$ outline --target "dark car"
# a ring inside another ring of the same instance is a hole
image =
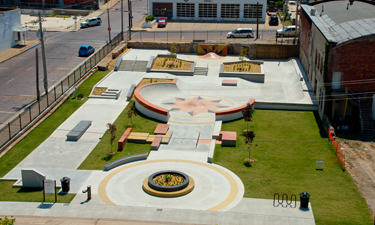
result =
[[[88,56],[95,52],[95,50],[92,46],[88,45],[82,45],[79,50],[78,55],[81,56]]]
[[[269,21],[269,25],[278,25],[279,23],[279,22],[278,18],[276,14],[271,14]]]
[[[160,18],[158,21],[158,27],[166,27],[167,21],[167,19],[165,18]]]

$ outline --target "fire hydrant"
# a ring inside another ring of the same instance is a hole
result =
[[[90,200],[91,198],[91,186],[89,186],[91,185],[87,186],[87,189],[82,191],[82,193],[86,193],[87,191],[87,199]]]

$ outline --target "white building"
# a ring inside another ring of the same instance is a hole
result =
[[[264,23],[266,19],[266,14],[267,0],[261,0],[258,1],[254,0],[198,0],[149,0],[149,14],[153,15],[157,18],[165,17],[169,19],[177,20],[210,21],[227,21],[256,22],[257,14],[257,2],[259,3],[258,8],[258,17],[260,22]]]
[[[25,29],[22,29],[21,22],[21,13],[20,9],[19,9],[0,8],[0,30],[1,34],[0,39],[0,52],[17,45],[25,39],[25,33],[29,30]]]

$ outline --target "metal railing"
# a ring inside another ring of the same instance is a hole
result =
[[[229,30],[217,31],[216,30],[210,31],[208,30],[204,31],[185,31],[182,30],[178,31],[132,31],[132,40],[139,41],[209,41],[232,42],[240,42],[253,41],[257,38],[227,38],[227,33],[228,35]],[[266,39],[275,38],[276,34],[275,30],[259,30],[259,39]],[[256,37],[256,32],[254,29],[254,37]]]
[[[31,104],[21,111],[16,113],[14,118],[0,128],[0,152],[2,151],[2,147],[18,134],[22,130],[28,125],[53,103],[57,100],[74,85],[87,75],[87,73],[93,68],[106,56],[121,42],[121,33],[116,36],[109,42],[105,45],[100,48],[97,52],[82,63],[72,72],[68,74],[58,82],[55,86],[49,88],[48,96],[45,94],[41,96],[39,101],[35,99]],[[124,39],[127,40],[127,37]]]

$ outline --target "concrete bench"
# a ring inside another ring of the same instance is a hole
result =
[[[167,133],[166,134],[162,136],[162,140],[161,143],[166,144],[168,144],[170,140],[173,133],[172,131],[167,131]]]
[[[131,162],[139,160],[142,160],[147,159],[148,155],[148,153],[143,153],[141,154],[135,155],[122,158],[109,163],[105,165],[104,166],[104,170],[109,170],[120,165]]]
[[[127,144],[127,140],[132,130],[132,128],[127,128],[123,135],[121,137],[118,142],[118,150],[123,150],[123,149],[126,145]]]
[[[136,87],[136,85],[134,84],[132,84],[128,92],[126,98],[127,96],[127,101],[130,101],[133,94],[134,90]]]
[[[130,142],[141,143],[146,143],[146,141],[149,135],[148,133],[132,132],[131,132],[128,138],[129,143]]]
[[[212,163],[213,163],[214,154],[216,145],[216,141],[217,140],[213,139],[211,141],[209,150],[207,158],[207,162]]]
[[[67,136],[67,140],[72,141],[78,141],[79,139],[84,133],[91,125],[92,121],[88,121],[82,120],[65,136]]]
[[[222,80],[222,86],[237,86],[237,80],[233,80],[226,79]]]
[[[156,136],[151,144],[151,149],[154,150],[158,150],[158,149],[160,146],[162,138],[161,136]]]
[[[155,130],[154,129],[154,134],[156,135],[160,134],[165,135],[167,132],[169,128],[169,124],[158,124]]]
[[[220,145],[225,146],[235,147],[236,145],[237,132],[229,131],[221,131],[220,133],[222,144]]]

